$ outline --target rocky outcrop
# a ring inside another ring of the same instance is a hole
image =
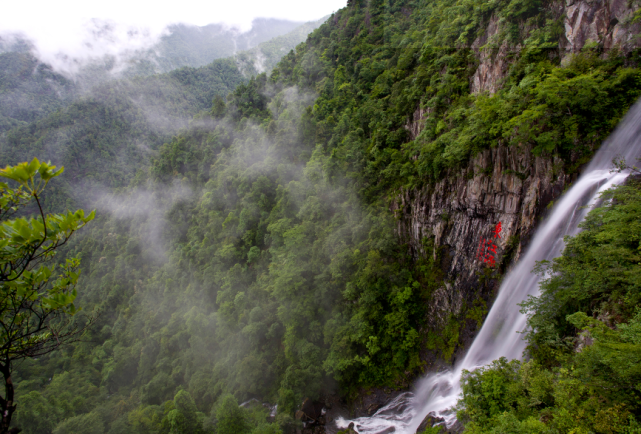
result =
[[[296,434],[326,434],[326,428],[325,430],[326,420],[325,413],[326,415],[325,403],[307,398],[303,402],[300,409],[295,412],[295,419],[302,422],[304,429],[296,431]]]
[[[567,53],[578,53],[588,42],[597,43],[606,51],[619,47],[624,52],[629,52],[641,45],[638,35],[641,29],[641,23],[631,23],[635,9],[632,2],[625,0],[565,0],[565,37],[561,44],[562,50]]]
[[[550,201],[560,195],[570,179],[561,171],[562,161],[549,158],[533,156],[529,147],[513,148],[501,146],[482,152],[469,162],[468,167],[435,184],[419,190],[406,191],[401,195],[397,204],[397,212],[399,216],[398,230],[401,236],[408,241],[412,255],[417,259],[422,256],[430,255],[441,258],[441,267],[445,276],[445,284],[433,293],[430,303],[430,320],[435,328],[442,327],[450,315],[460,315],[465,305],[471,306],[480,295],[488,299],[488,294],[480,294],[483,290],[479,282],[479,276],[488,268],[487,251],[479,258],[479,245],[482,240],[491,240],[496,247],[496,253],[491,253],[497,263],[493,269],[504,269],[512,260],[516,260],[533,231],[540,215]],[[502,231],[498,234],[493,233],[500,222]]]
[[[477,38],[473,43],[471,47],[479,61],[479,66],[470,81],[470,92],[475,93],[488,92],[491,94],[495,93],[500,87],[508,69],[508,54],[513,51],[517,50],[521,47],[509,47],[507,40],[500,41],[500,32],[498,20],[497,16],[492,16],[483,35]]]
[[[480,296],[489,301],[493,287],[492,277],[497,277],[519,256],[547,205],[561,194],[570,179],[561,171],[564,164],[549,157],[533,157],[530,147],[510,148],[500,146],[480,153],[462,170],[437,183],[415,190],[402,192],[396,205],[399,215],[398,232],[409,244],[412,255],[417,259],[426,255],[438,256],[445,277],[444,284],[431,295],[429,320],[436,330],[443,326],[451,315],[458,316]],[[559,43],[558,52],[566,60],[590,43],[597,43],[605,52],[615,48],[628,52],[641,46],[641,23],[631,22],[636,6],[626,0],[565,0],[547,4],[553,16],[563,20],[566,30]],[[500,19],[493,15],[487,23],[485,31],[470,46],[480,62],[470,81],[471,93],[495,92],[501,87],[509,69],[509,62],[517,56],[522,47],[508,45]],[[427,108],[417,108],[406,126],[411,139],[415,139],[421,132],[426,119],[430,114]],[[500,222],[502,229],[500,238],[492,233]],[[488,270],[488,259],[496,261],[495,268]],[[531,32],[524,25],[520,29],[522,36]],[[488,253],[487,240],[492,250]]]
[[[415,434],[422,434],[427,428],[431,428],[439,425],[443,425],[445,421],[443,418],[438,417],[433,413],[429,413],[423,420],[417,429]]]
[[[445,425],[445,420],[442,418],[437,416],[433,413],[429,413],[423,420],[417,429],[415,434],[423,434],[427,428],[431,428],[436,426],[440,426],[439,434],[459,434],[463,432],[463,427],[461,423],[457,421],[449,428]]]
[[[309,399],[305,399],[302,404],[300,409],[295,414],[295,418],[305,423],[320,423],[324,425],[322,418],[324,414],[324,403],[316,401]]]
[[[605,53],[617,48],[626,54],[641,46],[641,22],[632,23],[636,5],[628,0],[566,0],[559,2],[553,2],[548,5],[554,17],[562,18],[565,32],[559,43],[559,52],[566,63],[573,54],[580,52],[587,43],[595,44]],[[521,45],[509,46],[498,17],[494,15],[490,19],[484,32],[473,42],[471,47],[480,63],[470,80],[470,92],[475,94],[483,92],[494,93],[500,88],[509,68],[510,59],[522,49]],[[526,37],[530,31],[526,28],[521,28],[522,37]]]
[[[410,140],[414,140],[420,133],[423,129],[425,124],[425,120],[429,115],[432,109],[428,108],[423,108],[419,106],[412,115],[412,118],[408,121],[404,127],[409,133]]]

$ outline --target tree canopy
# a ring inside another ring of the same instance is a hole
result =
[[[95,217],[94,211],[86,216],[82,210],[61,214],[45,214],[42,201],[43,191],[51,179],[61,174],[64,169],[34,159],[30,162],[0,169],[0,175],[16,184],[17,188],[12,188],[6,183],[0,183],[0,301],[0,370],[5,380],[5,394],[0,399],[2,411],[2,422],[0,432],[7,433],[10,427],[12,415],[16,408],[12,380],[13,364],[21,359],[41,357],[77,338],[87,325],[72,323],[71,318],[77,311],[74,302],[77,296],[76,286],[79,275],[79,259],[69,258],[59,265],[49,265],[57,252],[69,240],[72,235]],[[30,205],[35,205],[36,217],[21,217]]]

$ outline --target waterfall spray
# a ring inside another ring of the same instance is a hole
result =
[[[463,370],[472,371],[499,358],[521,359],[526,344],[519,332],[525,331],[527,317],[520,312],[518,304],[539,293],[539,276],[531,272],[537,261],[546,260],[550,261],[562,253],[564,236],[577,234],[580,229],[578,225],[596,202],[601,192],[623,182],[628,173],[610,173],[613,158],[623,157],[627,162],[634,162],[641,154],[641,99],[633,106],[614,132],[604,143],[582,175],[553,208],[548,218],[536,232],[526,252],[504,278],[495,301],[482,327],[465,356],[452,370],[429,374],[415,384],[414,391],[401,394],[370,417],[357,418],[353,421],[358,432],[370,434],[395,433],[414,434],[425,416],[431,413],[445,419],[446,426],[451,426],[455,421],[456,416],[452,408],[456,404],[461,392],[460,379]],[[350,421],[339,419],[336,424],[343,429]]]

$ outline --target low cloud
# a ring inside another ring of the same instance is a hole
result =
[[[179,8],[159,8],[157,2],[115,0],[108,3],[69,4],[38,0],[28,3],[14,2],[4,8],[0,21],[0,39],[9,39],[17,36],[30,41],[39,58],[61,71],[72,73],[86,63],[101,62],[105,59],[125,64],[127,58],[142,50],[151,49],[171,25],[182,23],[198,26],[204,26],[216,22],[243,33],[251,29],[253,20],[260,17],[270,17],[302,22],[317,19],[345,6],[347,0],[334,0],[317,4],[303,3],[284,0],[274,3],[252,0],[244,0],[240,2],[213,2],[206,4],[192,0],[181,3]],[[4,48],[0,40],[0,52]]]
[[[149,257],[145,259],[166,261],[168,251],[168,242],[166,230],[168,224],[167,215],[174,206],[192,199],[194,194],[191,188],[176,180],[171,186],[162,190],[142,187],[123,193],[115,193],[104,190],[95,189],[90,194],[95,198],[92,202],[92,208],[95,208],[98,215],[108,215],[117,220],[132,219],[133,223],[131,231],[136,232],[145,246],[143,253]]]

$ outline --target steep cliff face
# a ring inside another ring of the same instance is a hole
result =
[[[641,30],[641,22],[634,22],[635,4],[627,0],[567,0],[563,2],[556,2],[549,5],[550,14],[554,19],[562,20],[564,31],[558,47],[565,63],[572,55],[578,53],[588,44],[596,44],[606,53],[614,49],[627,53],[641,46],[641,41],[638,36]],[[470,81],[470,90],[473,94],[484,92],[495,93],[500,87],[507,73],[510,63],[509,59],[518,54],[522,44],[510,44],[505,36],[504,28],[495,14],[490,19],[485,32],[474,41],[471,47],[480,64]],[[529,29],[523,29],[527,34]]]
[[[572,177],[563,172],[564,163],[557,157],[547,156],[535,157],[529,144],[518,147],[498,146],[475,156],[465,168],[436,183],[413,190],[402,192],[395,207],[399,217],[398,232],[409,244],[412,255],[416,258],[426,255],[439,256],[445,277],[444,284],[431,295],[429,323],[437,330],[443,327],[451,316],[460,316],[480,298],[489,300],[501,274],[519,257],[549,204],[561,195]],[[635,6],[626,0],[569,0],[548,5],[551,15],[563,21],[564,31],[555,54],[565,61],[588,44],[599,44],[605,56],[612,48],[628,53],[640,46],[640,24],[633,21]],[[471,47],[478,61],[478,68],[470,79],[470,93],[475,94],[485,92],[492,94],[500,89],[513,61],[521,49],[521,45],[510,45],[505,37],[500,19],[493,15],[487,24],[485,32],[474,41]],[[419,107],[411,116],[406,126],[412,141],[420,134],[431,110]],[[491,268],[479,255],[480,244],[489,238],[496,247],[496,266]],[[500,222],[502,229],[499,237],[492,232]],[[475,327],[467,325],[468,339]],[[526,35],[529,31],[525,23],[522,29]]]
[[[479,60],[479,66],[470,81],[470,89],[471,93],[477,93],[484,92],[495,93],[499,88],[509,66],[508,58],[508,54],[517,50],[521,47],[510,47],[506,39],[499,43],[500,31],[500,26],[497,18],[494,14],[490,20],[486,30],[483,35],[477,38],[472,45],[475,55]],[[497,50],[493,47],[500,44]]]
[[[617,48],[627,52],[639,47],[639,31],[641,27],[641,22],[634,23],[632,18],[635,10],[633,2],[626,0],[566,0],[564,10],[565,39],[561,44],[561,48],[570,53],[575,53],[579,51],[588,43],[596,43],[602,46],[605,51]]]
[[[482,240],[491,240],[496,247],[496,265],[493,270],[505,269],[512,260],[517,260],[547,204],[562,193],[571,178],[560,170],[562,162],[553,158],[533,157],[530,148],[525,146],[519,149],[500,147],[484,151],[471,160],[468,167],[434,185],[427,186],[423,189],[404,192],[400,198],[398,211],[400,215],[398,229],[403,238],[408,240],[413,255],[440,255],[446,283],[433,294],[430,309],[430,316],[435,326],[443,325],[450,315],[461,315],[463,307],[473,305],[476,298],[489,295],[483,291],[492,287],[479,283],[479,278],[489,266],[479,255],[479,246]],[[502,230],[497,236],[494,231],[500,222]],[[434,246],[433,251],[426,251],[425,245]],[[432,237],[433,243],[424,243]]]

